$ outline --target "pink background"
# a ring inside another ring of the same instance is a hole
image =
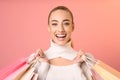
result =
[[[119,63],[120,57],[120,0],[0,0],[0,69],[4,68],[5,66],[9,65],[17,60],[21,59],[21,58],[29,56],[32,53],[36,51],[36,49],[41,48],[45,51],[49,46],[49,44],[50,36],[47,30],[47,17],[50,10],[54,7],[60,5],[64,5],[71,9],[74,15],[75,23],[75,29],[72,36],[74,47],[77,50],[82,49],[86,51],[91,52],[96,58],[101,60],[119,71],[120,71],[120,61]]]

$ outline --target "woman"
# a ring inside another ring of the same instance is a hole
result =
[[[73,49],[72,44],[71,35],[74,30],[74,21],[72,13],[69,9],[64,6],[57,6],[59,7],[55,7],[49,14],[48,19],[48,31],[50,32],[51,36],[51,45],[49,49],[44,52],[40,49],[36,52],[36,55],[32,55],[29,59],[30,62],[32,56],[39,57],[39,59],[41,62],[42,63],[38,66],[39,79],[42,80],[89,80],[90,78],[90,72],[85,64],[83,60],[87,59],[85,58],[87,57],[83,56],[84,52],[82,51],[77,52],[77,51]],[[89,56],[88,54],[87,56]],[[86,72],[87,70],[87,74]]]

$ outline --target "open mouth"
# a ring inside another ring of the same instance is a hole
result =
[[[66,34],[57,34],[56,37],[59,38],[65,38],[66,36]]]
[[[56,34],[55,36],[60,40],[64,40],[66,38],[66,34]]]

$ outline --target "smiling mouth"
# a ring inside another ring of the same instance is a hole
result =
[[[66,34],[56,34],[56,37],[59,38],[65,38],[66,36]]]

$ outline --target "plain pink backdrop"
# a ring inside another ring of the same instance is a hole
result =
[[[74,48],[77,50],[82,49],[86,51],[91,52],[95,57],[96,58],[101,60],[119,71],[120,71],[120,61],[119,63],[120,57],[120,0],[0,0],[0,69],[4,68],[4,67],[9,65],[17,60],[21,59],[21,58],[29,56],[32,53],[36,51],[36,49],[41,48],[45,51],[49,46],[50,40],[50,36],[47,30],[47,17],[50,10],[54,7],[59,6],[57,5],[62,5],[66,6],[73,12],[75,21],[75,29],[73,33],[72,38],[74,44]]]

